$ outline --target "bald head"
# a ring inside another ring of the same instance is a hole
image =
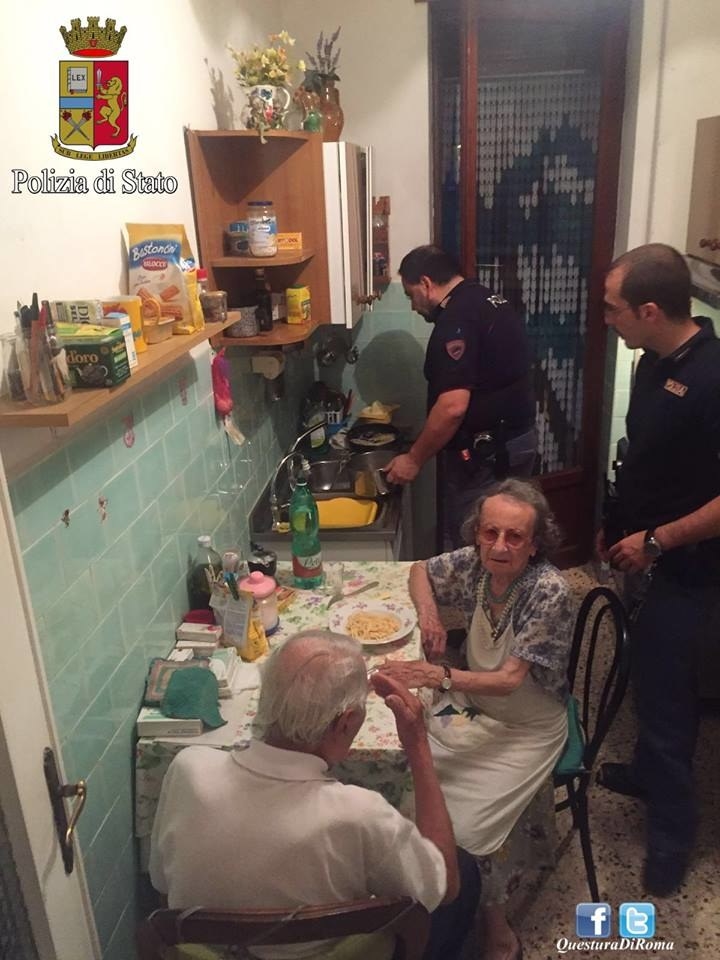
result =
[[[344,635],[321,630],[307,630],[290,637],[284,645],[274,650],[264,669],[256,721],[264,740],[277,740],[297,745],[300,750],[315,746],[322,740],[335,718],[349,710],[364,707],[368,691],[366,667],[360,644]]]

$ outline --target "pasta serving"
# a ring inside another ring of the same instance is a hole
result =
[[[346,631],[356,640],[367,643],[375,641],[377,642],[385,640],[397,632],[402,626],[401,619],[389,613],[365,612],[355,612],[348,617],[345,627]]]

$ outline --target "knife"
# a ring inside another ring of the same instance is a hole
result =
[[[379,581],[371,581],[356,589],[348,593],[337,595],[331,598],[327,605],[326,609],[328,609],[336,602],[347,599],[368,590],[379,586]]]

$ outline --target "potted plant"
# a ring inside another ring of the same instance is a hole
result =
[[[323,117],[323,139],[327,141],[338,141],[344,124],[344,115],[339,102],[339,92],[334,84],[340,79],[337,70],[341,49],[334,49],[342,27],[338,27],[334,33],[326,39],[322,30],[316,43],[315,54],[305,53],[310,67],[306,72],[303,86],[320,97],[320,111]]]
[[[294,67],[288,56],[288,47],[295,45],[295,40],[284,29],[280,33],[268,35],[269,45],[263,48],[255,44],[249,51],[239,51],[228,45],[229,50],[235,62],[235,76],[239,84],[245,89],[247,101],[241,118],[248,129],[259,129],[262,138],[264,130],[283,128],[284,119],[291,101],[291,96],[286,84]],[[305,63],[299,59],[297,66],[301,71],[305,71]]]

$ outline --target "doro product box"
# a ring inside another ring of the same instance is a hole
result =
[[[123,382],[131,375],[123,331],[90,324],[77,324],[57,323],[57,332],[64,344],[73,387],[111,387]]]

